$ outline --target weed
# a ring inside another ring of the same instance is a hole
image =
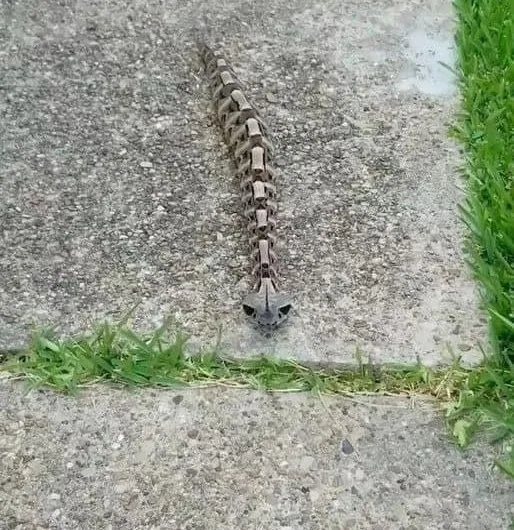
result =
[[[185,353],[186,336],[174,331],[167,322],[153,333],[140,334],[132,330],[124,320],[118,324],[103,323],[87,334],[71,339],[59,339],[49,331],[36,334],[26,352],[7,357],[0,370],[26,379],[31,387],[47,386],[62,392],[75,393],[82,387],[103,381],[128,386],[176,387],[218,385],[278,392],[312,392],[316,394],[423,394],[437,398],[445,411],[448,423],[459,446],[464,447],[470,442],[471,436],[478,428],[484,428],[490,435],[491,441],[503,443],[508,457],[498,461],[498,466],[509,475],[514,476],[514,460],[508,450],[514,435],[513,366],[506,375],[499,366],[494,369],[488,364],[473,369],[462,367],[458,358],[451,366],[432,368],[421,365],[383,365],[379,367],[365,364],[361,355],[353,368],[324,368],[307,366],[292,360],[262,356],[245,360],[233,360],[211,352],[190,356]]]
[[[448,399],[456,395],[460,380],[464,379],[468,372],[457,366],[449,377],[449,369],[429,369],[421,365],[407,366],[394,365],[383,367],[378,371],[376,367],[360,363],[354,369],[333,369],[310,367],[291,360],[263,356],[245,360],[233,360],[210,352],[189,356],[184,353],[186,338],[182,333],[174,333],[167,322],[154,333],[138,334],[124,323],[115,324],[103,323],[88,334],[72,339],[58,339],[49,332],[35,335],[27,352],[0,365],[1,370],[24,376],[34,386],[46,385],[60,391],[70,392],[88,384],[104,381],[127,385],[151,386],[222,385],[272,391],[312,391],[331,394],[360,392],[381,393],[422,393]]]

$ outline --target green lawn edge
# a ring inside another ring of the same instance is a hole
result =
[[[468,228],[467,251],[469,265],[480,288],[484,307],[489,317],[492,354],[498,363],[510,364],[514,359],[514,68],[514,2],[510,0],[454,0],[454,6],[458,22],[455,39],[457,52],[457,70],[460,92],[460,110],[458,121],[452,129],[452,134],[462,145],[465,155],[462,172],[467,197],[460,208],[462,219]]]
[[[462,174],[466,197],[460,207],[461,217],[467,228],[466,249],[467,260],[479,288],[484,309],[488,315],[490,344],[487,360],[479,367],[461,390],[452,415],[454,421],[460,421],[472,432],[481,427],[493,432],[502,443],[506,457],[504,461],[507,473],[514,478],[513,438],[514,434],[514,135],[514,2],[510,0],[454,0],[453,5],[457,23],[455,37],[457,56],[456,74],[458,79],[460,98],[460,111],[450,133],[461,144],[464,155]]]

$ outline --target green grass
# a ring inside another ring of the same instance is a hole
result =
[[[423,394],[437,398],[456,443],[462,447],[468,444],[473,433],[480,428],[489,435],[490,441],[503,443],[502,457],[496,460],[497,465],[507,473],[514,477],[514,460],[507,450],[513,439],[514,427],[513,417],[503,413],[507,407],[513,407],[514,403],[505,400],[505,396],[512,396],[513,388],[505,386],[507,377],[489,366],[472,369],[462,367],[458,359],[449,367],[431,368],[421,365],[370,365],[357,358],[354,368],[340,369],[318,368],[304,365],[292,360],[261,357],[245,360],[233,360],[214,353],[189,356],[184,353],[185,336],[175,332],[166,324],[153,333],[143,334],[134,332],[124,320],[119,324],[104,323],[85,335],[70,339],[58,339],[49,332],[36,334],[27,350],[16,355],[6,355],[0,369],[27,381],[31,387],[48,386],[61,392],[74,393],[82,387],[101,382],[130,386],[175,387],[189,386],[202,387],[216,385],[278,392],[305,391],[320,394],[356,395],[360,393],[382,395]]]
[[[487,360],[482,366],[470,374],[457,399],[448,410],[448,416],[461,434],[463,444],[468,442],[472,433],[478,430],[490,432],[493,438],[504,443],[507,456],[500,465],[510,476],[514,477],[514,454],[512,450],[514,430],[514,131],[514,0],[454,0],[454,6],[457,17],[456,47],[458,54],[457,74],[459,79],[461,106],[458,122],[452,130],[454,137],[461,143],[465,156],[462,171],[466,198],[461,210],[462,218],[468,228],[468,235],[466,247],[469,264],[480,289],[484,310],[488,313],[491,350]]]
[[[309,391],[326,394],[377,393],[422,393],[445,399],[455,396],[459,385],[469,373],[456,364],[454,369],[430,369],[421,365],[393,365],[382,367],[366,364],[357,358],[356,368],[334,369],[307,366],[295,361],[261,356],[245,360],[234,360],[212,352],[189,356],[183,352],[187,337],[175,332],[166,324],[154,332],[146,334],[135,333],[124,321],[119,324],[104,323],[89,333],[73,339],[58,339],[49,332],[35,334],[28,350],[16,355],[6,355],[0,370],[21,376],[34,386],[44,385],[63,392],[75,392],[81,387],[102,381],[131,386],[156,386],[167,387],[221,385],[270,391]]]
[[[490,332],[495,356],[498,361],[514,362],[514,70],[514,0],[455,0],[455,6],[459,22],[456,38],[461,97],[461,115],[453,133],[463,146],[466,156],[463,172],[466,186],[466,200],[462,208],[462,216],[469,229],[468,252],[470,266],[481,288],[484,306],[490,318]]]

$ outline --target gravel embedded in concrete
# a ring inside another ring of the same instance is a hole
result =
[[[74,398],[40,390],[25,396],[23,385],[5,381],[0,382],[0,498],[0,530],[80,529],[153,530],[235,530],[244,529],[297,530],[504,530],[514,514],[512,484],[491,466],[490,448],[479,444],[465,454],[451,444],[440,419],[428,401],[390,398],[366,399],[318,398],[304,394],[268,394],[224,388],[175,391],[124,391],[95,386]]]
[[[357,347],[377,361],[412,361],[418,356],[429,365],[446,360],[447,344],[470,361],[480,355],[476,342],[485,340],[484,323],[480,321],[475,294],[460,252],[461,232],[456,213],[458,152],[447,138],[446,125],[456,107],[455,86],[438,60],[452,62],[452,15],[448,1],[353,0],[312,3],[304,0],[252,2],[177,2],[100,0],[69,3],[27,0],[4,3],[0,37],[0,97],[2,137],[0,148],[0,271],[0,348],[22,346],[33,325],[54,325],[64,333],[79,332],[101,318],[117,318],[141,300],[137,325],[150,329],[170,314],[192,334],[191,347],[213,345],[221,326],[223,350],[237,356],[266,352],[306,360],[339,363],[352,362]],[[192,41],[192,29],[202,23],[210,39],[220,44],[269,123],[277,149],[276,164],[280,172],[283,289],[294,295],[296,309],[290,324],[270,340],[261,338],[245,323],[239,302],[249,287],[248,258],[233,169],[213,118],[209,92]]]

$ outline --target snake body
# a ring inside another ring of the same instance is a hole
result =
[[[241,83],[236,76],[232,67],[221,53],[212,49],[206,43],[198,42],[199,48],[211,89],[218,120],[223,131],[224,138],[230,149],[235,160],[236,174],[239,180],[243,212],[249,234],[250,252],[254,282],[253,290],[243,299],[242,307],[246,315],[259,326],[268,329],[276,328],[286,321],[292,307],[292,301],[289,296],[279,291],[276,245],[277,241],[277,204],[276,175],[271,165],[272,145],[267,133],[268,129],[260,114],[246,96]]]

